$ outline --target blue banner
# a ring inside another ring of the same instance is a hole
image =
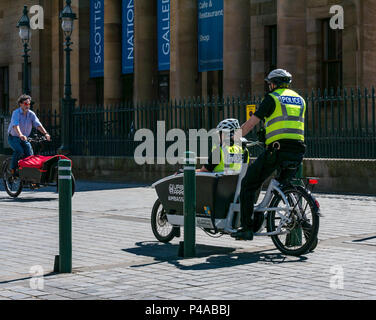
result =
[[[170,0],[157,0],[157,4],[158,8],[157,10],[158,32],[158,71],[170,70]]]
[[[104,0],[90,0],[90,78],[100,77],[104,77]]]
[[[134,0],[123,0],[122,3],[122,74],[130,74],[134,72]]]
[[[198,64],[199,72],[215,70],[223,70],[223,23],[224,11],[223,0],[198,0]]]

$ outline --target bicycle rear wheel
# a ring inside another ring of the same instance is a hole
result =
[[[13,176],[10,170],[10,163],[11,159],[10,158],[6,160],[5,161],[3,165],[2,172],[3,185],[7,193],[10,197],[15,198],[21,193],[23,186],[22,180],[21,179],[18,174],[14,175]]]
[[[276,231],[280,227],[282,232],[285,232],[285,234],[271,236],[273,242],[278,249],[283,253],[287,255],[298,256],[302,255],[312,250],[317,244],[317,238],[319,227],[319,216],[316,211],[316,206],[312,197],[302,188],[287,187],[282,190],[286,197],[289,206],[293,208],[291,211],[271,211],[268,216],[267,221],[267,227],[269,232]],[[272,200],[271,207],[280,207],[282,208],[287,206],[280,195],[276,195]],[[284,218],[288,218],[288,220],[284,222]]]

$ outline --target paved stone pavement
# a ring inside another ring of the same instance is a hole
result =
[[[185,259],[177,257],[179,241],[184,238],[174,238],[170,244],[158,243],[152,233],[150,225],[151,208],[156,198],[155,190],[148,186],[86,182],[80,181],[77,186],[77,192],[73,198],[73,274],[53,274],[54,257],[58,254],[58,196],[52,188],[24,192],[15,200],[9,198],[1,185],[0,190],[0,300],[17,299],[112,299],[142,300],[147,299],[208,299],[212,300],[277,299],[295,300],[316,299],[376,299],[376,197],[317,194],[324,216],[320,222],[319,244],[315,252],[299,257],[284,256],[274,247],[270,238],[256,238],[252,241],[234,241],[228,235],[214,240],[198,228],[196,234],[197,258]],[[42,267],[44,277],[36,277],[34,272]]]

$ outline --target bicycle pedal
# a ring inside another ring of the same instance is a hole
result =
[[[240,241],[250,241],[254,239],[249,239],[237,237],[236,239],[235,237],[235,240]]]

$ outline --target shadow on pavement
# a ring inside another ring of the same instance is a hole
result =
[[[0,285],[5,284],[7,284],[20,281],[29,280],[34,278],[34,276],[27,276],[27,277],[11,279],[10,280],[6,280],[0,281]],[[43,277],[47,277],[52,276],[59,274],[60,273],[54,272],[50,272],[48,273],[43,275]]]
[[[298,257],[288,257],[279,253],[267,253],[267,251],[274,251],[277,249],[272,249],[253,252],[235,252],[236,248],[196,244],[196,258],[208,258],[203,262],[191,265],[182,264],[179,260],[188,261],[190,260],[178,256],[179,245],[169,244],[163,244],[159,242],[137,242],[135,248],[123,249],[123,251],[137,255],[151,257],[155,259],[155,262],[147,264],[138,265],[134,265],[131,267],[141,267],[152,264],[167,262],[174,265],[181,270],[204,270],[230,267],[240,265],[245,265],[259,262],[271,264],[287,263],[292,262],[303,262],[308,259],[304,256]]]
[[[123,189],[132,188],[141,188],[151,186],[147,184],[130,183],[108,182],[99,182],[89,181],[79,180],[81,181],[76,181],[76,192],[94,191],[107,190]]]
[[[20,196],[16,198],[4,197],[0,197],[0,200],[4,202],[16,202],[21,203],[34,202],[38,201],[39,202],[44,202],[55,201],[59,199],[57,197],[53,198],[49,198],[31,197],[22,197],[22,195],[20,195]]]
[[[376,239],[376,236],[373,236],[369,237],[360,239],[352,240],[352,242],[361,242],[371,240]]]
[[[81,181],[76,181],[75,193],[76,192],[96,191],[105,190],[127,189],[129,188],[139,188],[150,187],[150,184],[132,183],[123,183],[113,182],[115,183],[107,182],[99,182],[79,180]],[[56,187],[54,186],[50,186],[46,187],[41,187],[33,192],[52,192],[57,194]],[[5,191],[2,181],[0,181],[0,191]],[[25,191],[31,191],[26,189]],[[22,196],[22,192],[21,194],[20,196]]]

